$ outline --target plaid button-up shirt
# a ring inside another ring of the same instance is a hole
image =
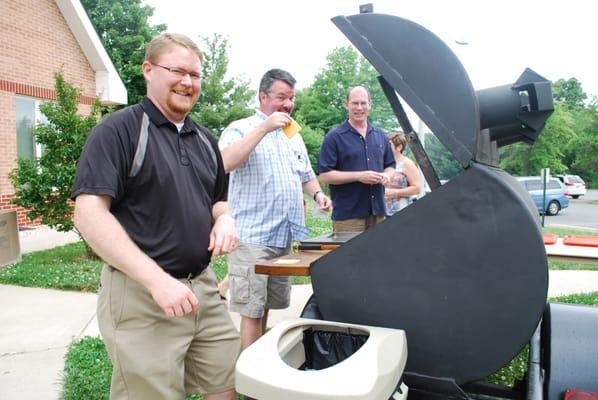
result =
[[[311,166],[305,145],[299,133],[288,139],[280,128],[267,134],[250,154],[247,160],[230,173],[228,201],[232,215],[235,219],[240,236],[241,242],[274,247],[286,247],[290,236],[294,240],[301,240],[307,237],[308,230],[305,226],[302,191],[302,184],[316,178]],[[257,110],[255,115],[233,122],[224,130],[219,141],[219,147],[223,149],[242,138],[254,129],[268,117]]]

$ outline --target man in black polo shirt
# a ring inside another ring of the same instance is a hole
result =
[[[186,394],[203,393],[206,399],[234,399],[234,366],[240,350],[239,336],[217,292],[215,275],[208,266],[211,257],[231,251],[238,245],[238,235],[226,201],[228,183],[216,142],[206,130],[187,116],[200,94],[202,54],[193,41],[183,35],[163,34],[151,40],[142,66],[147,85],[147,96],[141,103],[111,114],[91,132],[80,158],[72,196],[75,201],[75,225],[87,242],[107,264],[102,271],[102,286],[98,300],[98,323],[113,364],[111,399],[184,399]]]

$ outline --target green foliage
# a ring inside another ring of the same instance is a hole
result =
[[[320,129],[313,129],[308,126],[301,121],[298,121],[301,126],[302,124],[301,135],[306,146],[310,161],[313,169],[316,170],[320,152],[321,145],[323,140],[324,134]]]
[[[574,128],[574,116],[571,111],[562,105],[556,104],[554,112],[548,120],[544,129],[534,144],[531,146],[522,143],[518,143],[510,146],[506,146],[500,150],[501,158],[500,166],[512,175],[539,175],[541,169],[545,167],[550,168],[552,174],[562,173],[566,173],[568,169],[564,162],[565,156],[564,149],[566,144],[577,137]]]
[[[526,372],[527,372],[527,361],[529,357],[529,346],[525,346],[525,348],[506,365],[495,373],[485,378],[484,380],[490,383],[511,387],[513,387],[517,381],[523,380]]]
[[[565,148],[566,161],[569,166],[569,173],[579,175],[585,180],[588,187],[594,188],[598,188],[598,106],[594,105],[574,112],[575,126],[577,136],[568,143]]]
[[[432,133],[425,136],[425,150],[440,180],[450,180],[461,173],[462,169],[461,165],[458,163],[452,155]]]
[[[228,256],[224,255],[223,256],[217,257],[212,258],[211,262],[211,266],[219,282],[220,281],[221,281],[228,272],[227,265],[227,257]]]
[[[11,284],[28,287],[36,287],[87,292],[96,292],[99,288],[100,274],[103,263],[99,260],[90,260],[87,256],[85,245],[81,242],[72,244],[48,250],[24,254],[21,261],[5,268],[0,269],[0,283]]]
[[[85,337],[80,340],[73,343],[69,348],[65,356],[64,379],[63,393],[61,398],[64,400],[78,400],[82,399],[93,400],[107,400],[109,397],[109,390],[112,371],[112,366],[102,339],[95,337]]]
[[[564,303],[573,304],[579,304],[593,306],[598,306],[598,292],[594,292],[592,293],[573,294],[557,297],[550,300],[552,302]]]
[[[346,119],[346,112],[345,105],[348,90],[352,87],[362,85],[369,89],[373,106],[370,115],[370,120],[376,125],[384,129],[396,129],[398,124],[377,80],[377,73],[372,66],[351,47],[340,47],[328,54],[326,67],[316,76],[313,83],[305,89],[297,93],[295,116],[311,128],[326,132]]]
[[[81,2],[122,80],[127,90],[129,104],[134,104],[142,100],[146,92],[146,87],[141,68],[147,46],[153,37],[167,29],[165,24],[153,26],[149,24],[149,19],[153,14],[153,8],[147,5],[142,5],[142,0],[82,0]]]
[[[567,235],[579,235],[594,236],[598,236],[598,232],[591,230],[587,230],[574,228],[558,227],[546,226],[542,228],[543,233],[550,233],[558,235],[563,237]]]
[[[249,116],[253,113],[250,104],[255,95],[255,91],[250,90],[248,82],[237,78],[225,79],[228,67],[228,54],[229,47],[227,39],[215,33],[212,37],[203,40],[206,47],[204,51],[202,90],[198,101],[194,107],[192,115],[195,120],[209,129],[218,137],[227,125],[233,121]]]
[[[304,196],[307,202],[307,213],[306,224],[309,228],[309,237],[311,238],[326,235],[332,233],[332,221],[330,217],[331,212],[324,215],[314,216],[313,211],[314,203],[312,199],[308,196]]]
[[[555,102],[564,103],[568,108],[577,109],[583,108],[584,102],[587,98],[587,94],[583,91],[581,83],[574,77],[567,80],[561,79],[555,81],[552,85],[553,97]]]
[[[572,260],[570,261],[558,261],[549,259],[548,263],[549,267],[549,270],[579,270],[598,271],[598,264],[579,263]]]
[[[598,188],[598,131],[581,133],[578,138],[573,143],[575,148],[577,149],[575,158],[571,166],[570,172],[581,176],[586,182],[588,187],[593,188]]]
[[[32,161],[22,158],[18,159],[17,166],[9,175],[11,182],[16,189],[15,198],[11,201],[16,205],[29,209],[27,216],[31,221],[41,217],[42,223],[61,231],[69,231],[73,229],[72,216],[73,209],[68,202],[75,175],[77,162],[87,135],[96,124],[99,113],[99,104],[94,102],[89,116],[82,117],[77,114],[79,90],[70,85],[61,74],[55,74],[56,102],[46,102],[40,106],[41,112],[47,117],[48,123],[38,125],[34,130],[35,141],[43,146],[42,156],[37,160]]]

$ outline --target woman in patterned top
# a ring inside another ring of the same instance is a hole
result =
[[[410,159],[404,156],[403,152],[408,142],[407,138],[403,132],[391,132],[388,135],[396,162],[395,172],[385,187],[386,215],[390,216],[399,211],[410,204],[410,198],[420,193],[422,185],[420,174],[414,162]]]

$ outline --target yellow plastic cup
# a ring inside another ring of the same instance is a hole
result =
[[[291,122],[282,128],[282,129],[285,134],[289,139],[291,138],[301,130],[301,126],[293,119],[291,119]]]

